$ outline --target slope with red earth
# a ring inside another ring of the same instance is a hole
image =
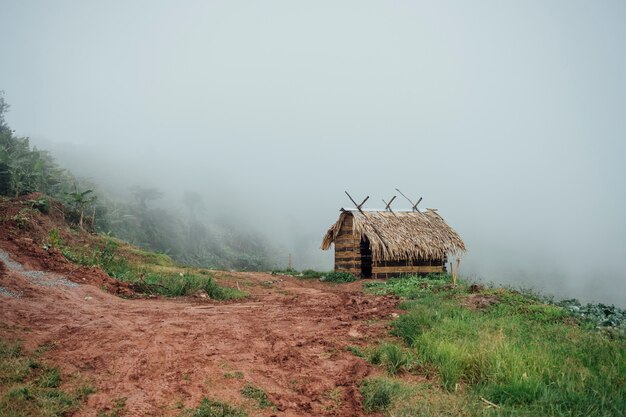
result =
[[[124,295],[133,293],[128,287],[110,278],[98,268],[80,268],[66,261],[60,254],[44,250],[37,238],[11,233],[4,227],[0,231],[0,247],[26,268],[47,272],[42,279],[52,279],[60,274],[79,285],[41,285],[18,271],[0,265],[0,285],[20,297],[0,296],[0,338],[22,340],[28,350],[43,345],[53,346],[43,357],[59,367],[65,375],[79,374],[98,389],[75,415],[92,416],[112,408],[117,399],[126,398],[125,416],[179,415],[181,407],[193,407],[206,397],[246,407],[251,416],[358,416],[364,414],[357,384],[376,369],[344,349],[349,345],[364,345],[387,334],[388,319],[396,310],[397,298],[363,295],[360,282],[344,285],[334,285],[308,280],[257,273],[216,273],[217,280],[225,285],[238,286],[250,293],[250,297],[233,303],[191,298],[169,299],[126,299],[102,290]],[[246,383],[265,389],[275,408],[261,409],[239,393]]]

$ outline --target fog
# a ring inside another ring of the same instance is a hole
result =
[[[461,275],[475,279],[539,289],[558,296],[626,305],[626,60],[626,3],[622,1],[485,1],[463,2],[374,1],[314,2],[274,1],[184,1],[38,2],[24,0],[0,4],[0,86],[12,108],[6,119],[18,134],[30,136],[32,143],[51,151],[59,163],[123,198],[131,184],[155,187],[166,193],[160,204],[176,206],[186,188],[204,194],[210,220],[225,218],[268,237],[284,267],[291,252],[295,268],[332,269],[332,253],[319,250],[320,240],[343,206],[351,206],[344,189],[358,199],[371,196],[365,207],[376,208],[394,195],[396,186],[413,198],[423,197],[422,207],[434,207],[464,239],[469,251],[461,263]],[[411,208],[400,196],[392,207]]]

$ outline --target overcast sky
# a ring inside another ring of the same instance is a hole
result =
[[[296,267],[332,268],[332,255],[318,250],[324,230],[335,221],[340,207],[349,205],[344,189],[358,198],[370,196],[367,207],[374,208],[393,195],[395,186],[415,198],[423,196],[423,207],[434,207],[463,236],[470,251],[461,264],[461,272],[474,278],[542,288],[550,292],[626,305],[626,1],[313,1],[0,1],[0,87],[12,109],[6,118],[13,129],[54,152],[58,160],[80,174],[121,190],[131,182],[164,189],[174,202],[185,187],[205,193],[215,212],[246,220],[294,255]],[[409,208],[400,196],[394,207]]]

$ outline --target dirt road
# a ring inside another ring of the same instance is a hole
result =
[[[338,285],[260,273],[217,273],[218,280],[227,285],[238,286],[252,295],[246,300],[227,303],[201,299],[124,299],[102,291],[95,285],[45,285],[33,281],[18,271],[9,269],[0,262],[2,276],[0,284],[9,294],[0,296],[0,337],[23,340],[28,350],[45,344],[53,347],[43,357],[59,366],[64,374],[78,374],[97,388],[76,416],[92,416],[111,408],[117,399],[126,398],[125,409],[128,416],[178,415],[182,406],[193,407],[204,397],[241,405],[248,409],[251,416],[357,416],[363,413],[357,384],[376,369],[344,349],[349,345],[363,345],[373,338],[386,336],[389,317],[395,310],[397,299],[362,294],[360,282]],[[239,393],[246,383],[265,389],[275,408],[261,409]],[[80,282],[80,276],[72,276],[71,280]]]

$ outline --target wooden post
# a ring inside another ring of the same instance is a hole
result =
[[[292,269],[292,260],[291,253],[289,253],[288,260],[288,268],[289,270]]]
[[[456,285],[456,283],[454,275],[453,263],[451,262],[449,262],[450,268],[450,272],[452,279],[452,283],[453,289]]]

